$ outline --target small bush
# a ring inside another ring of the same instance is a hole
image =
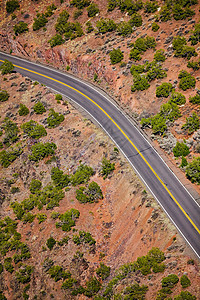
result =
[[[150,85],[148,82],[147,78],[144,76],[136,75],[138,76],[134,76],[133,81],[133,85],[131,87],[131,91],[134,92],[137,90],[138,90],[142,91],[147,89],[151,86]]]
[[[200,40],[200,22],[196,24],[195,25],[193,32],[192,30],[192,35],[191,35],[189,40],[190,40],[192,45],[196,45]]]
[[[186,275],[182,275],[184,276],[181,276],[180,281],[183,288],[186,288],[190,286],[191,284],[191,283],[189,279]]]
[[[177,296],[174,297],[174,300],[195,300],[197,299],[196,296],[192,295],[190,292],[186,291],[181,291],[181,293]]]
[[[78,219],[80,215],[80,212],[78,210],[71,208],[73,209],[71,209],[67,211],[63,214],[60,215],[59,218],[60,221],[56,223],[56,228],[62,227],[60,228],[64,231],[70,231],[73,226],[74,228],[76,219]]]
[[[160,109],[160,116],[165,118],[165,120],[169,120],[169,121],[173,122],[181,116],[181,114],[177,105],[178,104],[176,104],[172,102],[168,102],[168,103],[163,104]]]
[[[20,104],[20,108],[19,108],[18,112],[20,116],[25,116],[29,114],[29,110],[24,104]]]
[[[84,294],[84,295],[88,297],[92,297],[99,291],[101,287],[101,283],[98,281],[96,277],[92,277],[89,281],[86,282],[86,288]]]
[[[70,5],[77,7],[79,9],[83,9],[85,7],[89,6],[91,2],[90,0],[71,0],[70,3]]]
[[[78,235],[73,235],[73,242],[77,245],[84,244],[82,243],[89,244],[91,246],[96,244],[96,241],[95,240],[89,232],[81,231],[80,230]]]
[[[186,90],[190,88],[194,88],[196,84],[196,81],[194,77],[189,74],[189,75],[186,76],[182,78],[181,79],[179,83],[179,88],[180,88],[185,91]]]
[[[55,151],[57,148],[56,144],[47,142],[48,143],[38,143],[32,146],[31,149],[32,153],[33,154],[29,155],[29,159],[33,161],[37,162],[42,159],[50,155],[56,154],[55,153]]]
[[[22,265],[19,270],[19,271],[15,273],[16,277],[16,278],[19,282],[25,284],[23,283],[27,283],[31,281],[31,275],[33,271],[33,267],[28,265]]]
[[[13,265],[12,264],[12,258],[11,257],[7,257],[4,261],[4,266],[5,270],[9,272],[9,273],[13,273],[14,269]]]
[[[170,275],[169,275],[166,277],[162,279],[162,287],[167,287],[172,288],[178,283],[179,279],[177,275],[173,274],[172,274]]]
[[[53,11],[57,9],[57,7],[53,4],[52,4],[48,6],[47,7],[45,14],[45,17],[50,17],[55,13]]]
[[[94,29],[90,21],[89,20],[86,24],[86,32],[89,33],[93,31]]]
[[[67,22],[69,18],[69,13],[65,10],[63,10],[59,15],[59,16],[55,25],[56,32],[57,30],[61,36],[63,34],[68,30],[68,22]]]
[[[19,2],[18,0],[8,0],[6,3],[6,11],[9,13],[13,13],[16,9],[20,7]]]
[[[56,243],[56,240],[52,237],[51,237],[47,240],[46,244],[49,249],[52,250]]]
[[[0,153],[0,163],[3,167],[7,168],[15,159],[16,161],[16,158],[22,154],[23,150],[21,149],[12,149],[9,151],[2,150]]]
[[[92,3],[87,7],[88,17],[94,17],[98,12],[99,14],[99,9],[97,4],[96,3]]]
[[[15,34],[16,35],[21,34],[29,30],[28,28],[28,24],[22,21],[21,20],[18,24],[14,25],[13,29]]]
[[[147,1],[146,3],[145,1],[144,8],[145,13],[152,13],[156,12],[159,6],[158,5],[156,1]]]
[[[1,64],[0,68],[2,75],[4,75],[10,73],[14,70],[14,65],[11,63],[13,62],[11,62],[6,59],[5,59],[3,63]]]
[[[63,171],[56,167],[54,167],[53,169],[52,167],[51,173],[51,177],[55,186],[62,189],[62,188],[67,187],[70,181],[69,177],[66,173],[64,176]]]
[[[121,62],[124,57],[124,56],[120,49],[114,49],[108,54],[110,55],[110,59],[112,64],[118,64],[116,63]]]
[[[102,33],[111,32],[115,30],[116,30],[117,26],[114,21],[109,19],[105,19],[101,18],[98,22],[97,20],[96,26],[98,30],[98,32],[104,34]]]
[[[181,143],[177,142],[175,147],[173,149],[174,156],[177,157],[184,156],[184,157],[188,155],[190,152],[189,148],[185,143]]]
[[[182,127],[183,129],[188,130],[189,135],[190,134],[199,129],[200,125],[200,121],[198,115],[194,112],[193,112],[191,117],[186,118],[186,122]]]
[[[94,173],[93,169],[90,167],[86,165],[80,164],[77,170],[74,175],[71,176],[70,180],[72,185],[74,186],[84,183],[88,182],[90,178]]]
[[[155,22],[153,22],[152,25],[152,30],[153,32],[157,32],[159,30],[160,26]]]
[[[45,221],[47,218],[46,214],[42,213],[43,214],[37,214],[37,217],[39,224]]]
[[[58,212],[52,212],[51,217],[51,218],[55,220],[56,219],[59,217],[60,213]]]
[[[166,59],[164,52],[164,50],[162,49],[159,50],[158,49],[154,55],[154,60],[158,62],[164,62]]]
[[[30,120],[30,121],[21,125],[21,127],[24,133],[28,135],[29,137],[33,138],[38,139],[43,136],[46,136],[47,134],[46,130],[45,129],[42,125],[39,125],[36,121]]]
[[[117,32],[124,37],[129,35],[131,34],[133,30],[132,31],[132,26],[127,22],[124,21],[124,22],[119,23],[118,27],[117,25]]]
[[[195,183],[200,184],[200,157],[195,157],[197,158],[193,158],[192,162],[188,164],[187,168],[186,169],[186,175],[189,180],[193,183]]]
[[[62,100],[62,95],[60,94],[56,94],[55,97],[56,100]]]
[[[177,104],[178,105],[182,105],[186,103],[186,99],[184,95],[180,93],[176,92],[173,92],[171,96],[169,101],[170,103],[172,102]]]
[[[105,280],[108,276],[109,278],[110,272],[110,270],[111,268],[107,266],[103,263],[101,261],[99,268],[96,269],[96,274],[103,280]]]
[[[3,142],[6,146],[9,146],[14,143],[19,139],[18,135],[19,131],[17,124],[13,122],[13,121],[8,118],[5,118],[3,122],[2,127],[4,130],[5,136]]]
[[[97,183],[93,181],[89,185],[87,190],[85,187],[81,187],[77,190],[76,191],[76,198],[79,202],[84,203],[90,202],[88,203],[98,202],[99,199],[103,199],[103,195],[101,190]]]
[[[156,88],[156,97],[163,97],[167,98],[172,90],[172,84],[170,83],[162,83],[161,85]]]
[[[154,134],[158,134],[163,135],[167,128],[166,121],[164,117],[162,116],[159,115],[161,114],[156,114],[151,120],[151,122],[152,130]]]
[[[10,96],[6,90],[1,90],[0,93],[0,102],[4,102],[8,100]]]
[[[41,189],[42,185],[41,181],[34,179],[32,179],[32,180],[29,187],[31,193],[34,194],[35,194]]]
[[[12,187],[11,189],[11,193],[14,194],[19,192],[20,191],[19,187]]]
[[[60,125],[64,120],[64,116],[61,114],[55,112],[54,109],[50,109],[50,111],[47,119],[47,123],[49,128],[54,128]]]
[[[188,68],[191,68],[195,71],[199,70],[200,66],[200,60],[199,62],[189,61],[187,65]]]
[[[187,166],[188,164],[187,159],[183,156],[182,156],[180,168],[181,166],[182,168]]]
[[[200,95],[198,94],[197,94],[193,97],[189,97],[189,102],[191,102],[193,104],[200,104]]]
[[[134,14],[133,16],[132,14],[130,21],[129,19],[129,23],[133,28],[133,26],[138,27],[140,27],[142,24],[142,18],[140,14]]]
[[[73,16],[74,20],[78,19],[80,15],[81,16],[83,13],[84,12],[80,9],[79,9],[75,11]]]
[[[42,113],[46,112],[46,110],[44,106],[41,102],[37,102],[33,107],[34,112],[37,114],[44,114]]]
[[[171,10],[170,9],[167,5],[163,5],[159,13],[160,19],[162,22],[166,22],[172,18],[171,14]]]
[[[115,164],[110,162],[110,160],[108,160],[104,157],[102,161],[101,174],[105,180],[111,172],[115,170]]]
[[[37,18],[34,18],[33,29],[35,31],[36,31],[45,26],[48,21],[44,14],[38,14]]]
[[[52,48],[58,45],[62,45],[65,41],[64,40],[60,34],[57,34],[54,36],[48,41],[51,47]]]

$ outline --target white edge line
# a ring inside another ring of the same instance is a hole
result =
[[[179,179],[174,172],[170,168],[164,160],[156,150],[153,146],[147,139],[133,123],[129,116],[119,107],[109,99],[111,96],[106,97],[106,96],[102,94],[101,89],[98,87],[95,88],[93,85],[88,83],[84,80],[82,80],[71,74],[66,73],[60,70],[59,71],[55,69],[45,65],[26,60],[17,56],[11,55],[0,51],[3,55],[7,55],[7,56],[21,60],[27,63],[34,64],[34,65],[43,67],[49,70],[52,70],[57,73],[62,73],[62,74],[80,82],[84,82],[85,85],[91,88],[100,94],[114,106],[118,109],[117,110],[121,112],[124,116],[138,132],[145,140],[159,157],[163,162],[169,170],[182,186],[188,194],[193,200],[197,205],[200,209],[200,205],[184,185]],[[73,101],[75,100],[70,99]],[[107,93],[105,92],[104,92],[105,94]]]
[[[200,256],[193,247],[176,224],[168,213],[160,202],[159,200],[154,194],[149,186],[140,174],[132,163],[124,152],[117,143],[110,135],[107,131],[95,117],[81,105],[79,104],[69,97],[62,93],[61,93],[63,96],[67,98],[74,103],[75,102],[77,106],[81,107],[84,111],[90,115],[99,125],[109,137],[113,142],[120,150],[121,152],[127,160],[134,170],[135,172],[141,179],[152,195],[156,200],[162,208],[163,210],[174,225],[178,230],[182,236],[194,252],[199,259],[200,259]],[[54,91],[58,93],[60,93],[60,92],[52,88],[47,86],[49,88]]]

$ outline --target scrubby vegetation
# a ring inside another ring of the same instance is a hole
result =
[[[21,104],[20,105],[18,112],[20,116],[25,116],[29,114],[29,109],[25,106],[27,105]]]
[[[124,56],[121,50],[119,49],[114,49],[110,52],[109,56],[110,54],[110,59],[112,64],[116,64],[122,61],[122,60]]]
[[[1,63],[0,70],[2,74],[2,75],[11,73],[14,69],[14,67],[12,63],[13,62],[11,62],[6,59],[5,60],[2,64]]]
[[[88,188],[82,187],[76,190],[76,198],[79,202],[84,203],[90,202],[88,203],[98,202],[99,199],[103,199],[103,195],[101,190],[99,186],[96,182],[92,181],[88,186]]]
[[[14,11],[20,7],[19,1],[17,0],[9,0],[7,1],[6,2],[6,11],[9,13],[13,13]]]
[[[153,22],[152,25],[152,31],[157,32],[159,30],[160,26],[155,22]]]
[[[173,288],[179,281],[179,280],[178,276],[174,274],[171,274],[166,277],[162,279],[162,287],[165,288],[163,287]]]
[[[99,14],[99,9],[97,4],[92,2],[92,3],[87,7],[88,17],[94,17],[98,12]]]
[[[198,94],[197,94],[193,97],[189,97],[189,101],[193,104],[200,104],[200,95]]]
[[[111,172],[115,170],[115,164],[110,162],[110,160],[108,160],[104,157],[102,161],[101,174],[105,180]]]
[[[108,276],[109,278],[111,268],[107,266],[103,263],[101,261],[100,265],[96,270],[96,274],[103,280],[105,280]]]
[[[34,194],[35,194],[41,189],[42,185],[41,181],[36,179],[32,179],[32,180],[29,187],[31,193]]]
[[[0,93],[0,102],[4,102],[8,100],[10,95],[8,93],[6,90],[1,90]]]
[[[22,154],[23,150],[19,148],[11,148],[9,151],[3,150],[0,152],[0,163],[2,166],[6,168]]]
[[[59,217],[58,217],[60,221],[55,223],[57,228],[62,227],[60,228],[64,231],[70,231],[73,226],[74,228],[76,219],[78,219],[80,215],[80,213],[77,209],[73,209],[73,208],[67,211],[63,214],[59,215]]]
[[[71,184],[74,186],[76,186],[83,183],[87,183],[92,175],[94,174],[94,172],[92,168],[86,165],[80,164],[76,171],[70,178]]]
[[[64,172],[58,168],[57,167],[53,167],[55,168],[52,168],[51,173],[51,177],[55,186],[62,189],[62,188],[67,187],[70,181],[69,176],[68,174],[63,174]]]
[[[194,112],[193,112],[191,117],[186,118],[186,122],[182,127],[183,129],[188,131],[189,135],[190,134],[199,129],[200,125],[200,121],[198,115]]]
[[[189,147],[184,143],[183,142],[181,143],[177,142],[175,147],[173,148],[173,152],[175,157],[186,156],[190,153]]]
[[[35,31],[36,31],[45,26],[48,21],[45,15],[43,14],[39,14],[38,12],[37,17],[38,18],[34,18],[33,29]]]
[[[56,244],[56,240],[52,237],[51,237],[47,240],[46,244],[50,251],[51,250],[52,250],[55,244]]]
[[[62,37],[62,35],[58,34],[57,34],[51,38],[48,42],[50,43],[50,45],[52,48],[58,45],[60,45],[64,43],[65,41]]]
[[[191,284],[191,283],[188,277],[186,276],[188,275],[183,275],[182,277],[181,275],[180,281],[183,288],[186,288],[190,286]]]
[[[46,136],[47,134],[47,133],[44,127],[36,122],[37,121],[30,120],[30,121],[25,123],[21,125],[21,127],[24,133],[25,134],[29,137],[36,139],[38,139],[43,136]]]
[[[46,110],[44,106],[41,102],[37,102],[33,107],[34,112],[37,114],[44,114],[42,113],[46,112]]]
[[[32,153],[33,154],[29,155],[29,159],[33,161],[37,162],[42,159],[50,155],[56,154],[55,153],[55,149],[56,151],[57,147],[55,143],[51,143],[47,142],[48,143],[38,143],[32,146],[31,149]]]
[[[172,90],[172,84],[170,83],[162,83],[161,85],[156,88],[156,97],[163,97],[167,98]]]
[[[12,121],[12,120],[7,117],[6,117],[3,122],[1,126],[4,131],[4,135],[3,144],[5,144],[7,147],[14,143],[19,139],[18,135],[19,131],[17,124]]]
[[[133,45],[133,47],[130,52],[130,59],[132,59],[136,61],[141,60],[142,57],[140,56],[148,49],[155,49],[156,45],[156,42],[154,38],[152,37],[147,36],[146,38],[138,38]]]
[[[14,25],[13,29],[15,34],[16,35],[21,34],[29,30],[28,28],[28,24],[22,21],[21,20],[18,24]]]
[[[117,26],[114,22],[114,21],[109,19],[105,19],[101,18],[98,22],[97,20],[96,26],[98,30],[98,32],[104,34],[102,33],[111,32],[115,30],[116,30]]]
[[[195,183],[200,184],[200,157],[196,157],[196,158],[194,157],[192,161],[192,162],[189,163],[186,169],[186,175],[189,180],[193,183]]]
[[[49,128],[54,128],[60,125],[64,120],[64,116],[61,114],[55,112],[54,109],[50,109],[49,114],[47,119],[47,123]]]
[[[95,240],[89,232],[81,231],[80,230],[78,235],[73,235],[73,242],[78,245],[79,245],[83,243],[88,244],[91,246],[96,244],[96,241]]]
[[[179,74],[178,77],[180,80],[179,84],[179,88],[180,88],[185,91],[186,90],[190,88],[194,88],[196,84],[196,82],[195,77],[194,77],[189,73],[186,71],[182,70]]]

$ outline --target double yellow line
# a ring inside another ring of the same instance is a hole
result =
[[[21,69],[38,75],[49,79],[53,81],[57,82],[73,90],[80,94],[86,98],[101,110],[112,122],[120,131],[130,143],[140,156],[153,173],[174,201],[183,213],[193,226],[200,235],[200,231],[198,228],[192,220],[179,203],[158,175],[152,167],[139,150],[126,134],[121,128],[110,116],[106,111],[93,100],[83,93],[69,85],[62,82],[46,75],[33,71],[29,69],[24,68],[17,65],[13,65],[16,67]],[[0,61],[3,62],[1,59]]]

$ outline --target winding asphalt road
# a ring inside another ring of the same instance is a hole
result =
[[[113,140],[117,146],[124,154],[134,169],[157,200],[166,213],[198,257],[200,258],[200,207],[163,161],[157,153],[139,131],[114,104],[112,104],[106,96],[90,85],[67,74],[62,73],[56,70],[12,56],[0,52],[0,63],[6,59],[10,61],[15,65],[15,69],[22,74],[40,82],[66,96],[75,102],[90,114],[100,125]]]

